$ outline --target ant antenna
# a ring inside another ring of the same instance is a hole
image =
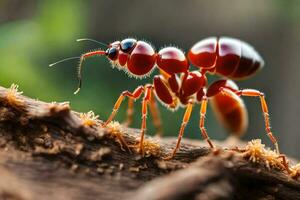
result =
[[[76,94],[80,91],[82,84],[82,64],[84,59],[83,55],[81,58],[80,56],[80,60],[78,68],[78,85],[76,91],[73,93]]]
[[[87,38],[83,38],[75,40],[78,42],[83,41],[90,41],[95,42],[103,46],[108,47],[108,45],[106,44],[93,39]]]
[[[85,58],[88,57],[98,55],[105,55],[105,51],[101,50],[95,50],[97,51],[93,51],[88,53],[83,54],[80,58],[80,60],[78,68],[78,85],[77,90],[73,93],[76,94],[80,91],[82,84],[82,64]]]
[[[49,67],[51,67],[57,64],[68,60],[79,59],[82,57],[69,57],[71,58],[66,58],[51,64],[49,64]]]
[[[85,58],[88,57],[98,55],[105,55],[105,51],[101,50],[97,50],[95,51],[94,51],[83,54],[79,57],[74,57],[66,58],[56,62],[49,65],[51,67],[57,64],[68,60],[79,59],[80,59],[79,65],[78,68],[78,85],[77,90],[73,93],[76,94],[79,92],[82,85],[82,64]]]
[[[79,59],[80,59],[78,70],[78,82],[79,80],[77,90],[73,93],[76,94],[80,91],[80,90],[82,83],[82,63],[84,59],[84,55],[80,56],[82,57],[74,57],[66,58],[56,62],[49,65],[49,67],[51,67],[55,65],[68,60]]]

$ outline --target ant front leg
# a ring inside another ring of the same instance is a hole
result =
[[[129,126],[131,125],[133,121],[134,107],[134,100],[133,98],[129,98],[128,101],[128,107],[126,113],[126,119],[123,123],[124,125]]]
[[[152,91],[151,97],[149,101],[149,108],[152,118],[153,124],[156,129],[157,130],[155,135],[161,137],[163,132],[159,109],[158,108],[157,102],[156,102],[154,93]],[[129,98],[128,101],[128,106],[126,114],[126,119],[123,123],[124,125],[129,126],[131,125],[133,121],[134,107],[134,103],[135,99],[133,98]]]
[[[149,100],[150,100],[153,86],[151,85],[147,85],[146,87],[145,85],[145,90],[144,97],[142,103],[142,119],[141,130],[141,134],[139,144],[139,151],[143,156],[144,154],[144,137],[146,130],[147,127],[146,122],[148,112],[147,108]]]
[[[241,90],[234,91],[237,95],[241,96],[258,97],[260,98],[261,105],[265,122],[265,129],[269,138],[271,141],[275,146],[278,155],[279,154],[280,154],[279,148],[277,140],[274,136],[271,131],[269,115],[268,107],[266,102],[264,93],[261,92],[257,90],[251,89],[245,89]],[[222,88],[221,87],[221,91],[225,92],[230,89]]]
[[[135,89],[133,93],[126,91],[122,92],[122,93],[119,97],[114,106],[113,110],[111,114],[107,120],[103,125],[103,127],[106,127],[114,118],[119,108],[123,101],[126,96],[130,98],[131,99],[135,99],[133,100],[140,98],[141,95],[144,90],[144,88],[143,86],[139,86],[139,87]]]
[[[175,155],[180,146],[180,143],[184,133],[184,131],[189,120],[192,112],[193,106],[194,104],[192,100],[189,100],[184,116],[181,124],[180,130],[179,132],[176,146],[173,151],[171,155],[165,158],[167,160],[172,159]]]

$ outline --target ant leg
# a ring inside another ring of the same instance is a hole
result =
[[[289,174],[293,173],[292,172],[289,167],[289,163],[286,156],[284,154],[280,154],[279,157],[280,158],[282,159],[282,163],[288,173]]]
[[[130,91],[125,91],[120,95],[113,108],[113,110],[111,114],[107,120],[103,125],[103,127],[107,126],[107,124],[109,124],[114,118],[121,104],[126,96],[130,98],[136,99],[140,98],[141,95],[144,90],[144,88],[143,86],[139,86],[139,87],[135,89],[133,93],[128,92]]]
[[[148,111],[147,109],[148,103],[151,97],[152,89],[152,85],[148,85],[150,86],[146,86],[144,96],[142,103],[142,119],[141,130],[141,134],[139,144],[139,151],[143,156],[144,154],[144,136],[146,131],[147,125],[146,127],[146,122]]]
[[[157,130],[156,134],[154,135],[161,137],[163,133],[161,120],[160,115],[160,113],[158,107],[157,102],[155,98],[154,94],[152,91],[151,98],[149,104],[150,112],[153,120],[153,124]]]
[[[211,148],[214,148],[214,146],[211,141],[208,135],[204,125],[206,112],[207,110],[207,98],[208,97],[204,96],[201,101],[200,116],[200,120],[199,125],[201,132],[202,136],[207,142]]]
[[[130,126],[131,125],[133,121],[134,107],[134,98],[129,98],[128,101],[128,107],[126,113],[126,119],[123,124],[127,126]]]
[[[190,118],[192,112],[193,106],[194,104],[192,100],[189,100],[189,102],[186,109],[182,122],[179,133],[177,142],[176,146],[173,151],[171,155],[164,159],[167,159],[165,160],[172,159],[175,155],[180,146],[180,143],[184,133],[185,128]]]
[[[240,96],[259,97],[260,99],[262,109],[264,117],[265,123],[265,129],[269,138],[271,141],[275,146],[278,155],[279,154],[280,154],[279,148],[277,140],[273,135],[271,131],[269,115],[267,103],[265,99],[265,95],[261,92],[257,90],[251,89],[245,89],[241,90],[235,91],[236,94]],[[219,90],[224,91],[225,91],[230,89],[222,88]]]

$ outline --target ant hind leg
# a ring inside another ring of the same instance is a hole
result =
[[[273,134],[272,133],[270,125],[269,113],[267,104],[264,93],[254,89],[242,89],[244,90],[239,90],[235,91],[236,94],[240,96],[257,97],[259,96],[262,109],[265,122],[265,129],[267,133],[267,135],[271,141],[275,146],[277,154],[280,154],[279,148],[277,140]],[[221,92],[222,90],[226,92],[227,88],[221,88]]]

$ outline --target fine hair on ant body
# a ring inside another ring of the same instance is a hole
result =
[[[160,74],[154,76],[152,83],[137,87],[133,92],[125,91],[121,93],[114,106],[111,114],[103,126],[107,126],[114,118],[125,97],[129,97],[127,115],[127,124],[131,124],[133,112],[133,102],[143,96],[142,103],[142,113],[141,134],[139,144],[139,149],[140,153],[144,154],[144,148],[143,143],[146,130],[146,120],[148,113],[148,106],[153,118],[154,124],[161,135],[161,123],[158,109],[156,103],[156,99],[169,109],[175,110],[179,107],[185,108],[183,119],[180,127],[176,146],[168,158],[173,158],[180,146],[181,139],[195,104],[201,104],[200,109],[200,117],[199,126],[201,134],[211,148],[215,147],[209,137],[205,128],[205,117],[209,98],[210,99],[212,107],[220,122],[231,132],[236,135],[240,135],[244,133],[248,125],[248,117],[247,110],[241,97],[244,96],[255,97],[259,97],[265,122],[266,133],[276,148],[277,153],[279,154],[279,149],[277,141],[271,132],[268,108],[263,92],[253,89],[244,89],[240,90],[233,80],[245,79],[251,76],[264,67],[264,61],[254,48],[246,42],[237,39],[226,37],[211,37],[200,41],[193,45],[186,55],[180,49],[171,46],[163,48],[157,53],[150,44],[144,41],[128,38],[121,41],[116,41],[107,45],[91,39],[80,39],[76,41],[88,40],[96,42],[106,47],[106,50],[99,50],[93,51],[83,54],[79,57],[68,58],[49,65],[51,66],[64,61],[72,59],[80,59],[79,70],[79,84],[75,94],[80,91],[82,80],[82,63],[85,58],[97,55],[102,55],[107,57],[112,63],[112,64],[125,71],[134,77],[143,78],[152,73],[155,68],[159,69]],[[214,82],[208,86],[206,74],[216,74],[224,78]],[[189,71],[190,64],[198,68],[198,70]]]

